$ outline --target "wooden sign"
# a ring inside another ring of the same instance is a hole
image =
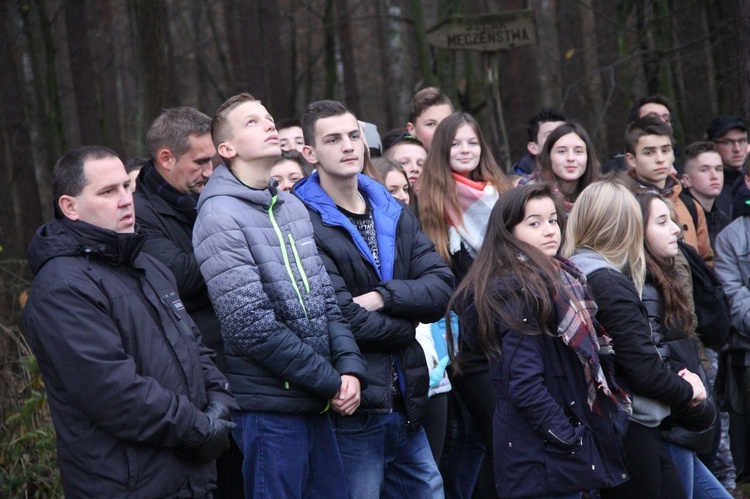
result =
[[[453,16],[433,27],[427,33],[428,42],[433,46],[446,49],[459,50],[495,51],[506,50],[521,46],[537,44],[534,9],[527,10],[507,11],[495,14],[489,14],[469,16]]]

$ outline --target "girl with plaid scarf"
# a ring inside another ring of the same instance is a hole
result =
[[[540,183],[516,188],[500,198],[491,212],[485,240],[470,271],[455,293],[452,305],[459,315],[465,341],[486,354],[490,362],[490,375],[497,393],[493,430],[494,464],[497,492],[500,497],[536,497],[579,498],[585,490],[616,485],[628,480],[620,444],[629,397],[614,381],[610,340],[595,318],[596,308],[580,270],[569,261],[558,256],[565,219],[564,207],[554,199],[549,184]]]

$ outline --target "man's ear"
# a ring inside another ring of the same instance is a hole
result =
[[[537,143],[535,142],[531,142],[531,141],[527,143],[527,149],[530,154],[534,156],[538,155],[539,153],[539,148]]]
[[[682,183],[686,186],[684,187],[690,188],[692,187],[692,183],[690,177],[687,173],[683,173],[682,178]]]
[[[629,169],[633,169],[636,167],[636,163],[634,155],[632,153],[626,152],[624,157]]]
[[[308,145],[304,145],[303,148],[302,153],[306,160],[312,164],[317,164],[318,162],[317,158],[316,157],[314,149],[310,146]]]
[[[237,154],[236,150],[232,146],[232,145],[226,142],[223,142],[218,146],[217,151],[222,158],[233,159]]]
[[[62,195],[58,201],[58,205],[63,215],[68,218],[74,221],[79,220],[80,216],[77,210],[76,201],[74,197],[67,195]]]
[[[410,122],[408,122],[406,126],[409,135],[415,136],[415,125]]]
[[[162,168],[167,171],[171,170],[172,166],[176,161],[176,158],[169,149],[163,148],[156,153],[155,163]]]

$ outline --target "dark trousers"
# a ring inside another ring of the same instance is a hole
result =
[[[427,414],[423,422],[423,427],[434,458],[436,463],[440,463],[441,458],[445,441],[447,421],[448,399],[449,392],[437,394],[429,398],[428,409]]]
[[[627,482],[614,488],[600,490],[603,499],[631,499],[635,498],[644,499],[685,499],[686,495],[679,476],[670,456],[662,444],[658,427],[652,428],[630,421],[623,443],[627,462],[627,469],[631,479]]]
[[[457,498],[466,498],[470,497],[485,498],[495,497],[496,493],[493,460],[493,452],[492,423],[497,397],[487,371],[452,377],[451,382],[453,388],[452,393],[455,399],[456,425],[455,437],[451,443],[450,455],[442,459],[446,497]],[[478,452],[481,457],[483,451],[484,456],[479,463],[473,458]],[[471,483],[470,477],[476,477],[475,485]],[[478,469],[464,469],[470,466],[478,466]]]
[[[736,483],[742,483],[750,482],[750,366],[731,366],[741,398],[741,407],[730,406],[729,414],[730,418],[729,436],[730,440],[730,447],[736,471]],[[736,412],[732,409],[742,410],[742,413]]]

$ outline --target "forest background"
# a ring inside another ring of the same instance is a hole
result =
[[[708,122],[717,114],[737,114],[750,119],[750,0],[71,0],[0,0],[0,286],[0,497],[49,497],[61,494],[54,470],[54,432],[50,426],[39,376],[18,327],[21,294],[31,283],[23,255],[35,230],[52,214],[50,179],[55,160],[70,148],[90,143],[111,146],[124,160],[144,154],[144,132],[162,109],[179,105],[194,106],[210,116],[227,97],[246,90],[261,99],[275,118],[299,117],[307,102],[334,98],[345,103],[360,119],[377,124],[380,133],[406,124],[410,98],[419,88],[440,86],[459,108],[478,117],[498,159],[506,168],[525,153],[527,120],[542,107],[562,108],[580,121],[592,136],[600,161],[623,150],[627,110],[640,96],[661,93],[672,100],[676,141],[683,145],[702,138]],[[486,14],[533,8],[538,43],[491,54],[433,48],[427,43],[427,30],[454,15]],[[501,128],[491,115],[495,109],[502,109]]]

